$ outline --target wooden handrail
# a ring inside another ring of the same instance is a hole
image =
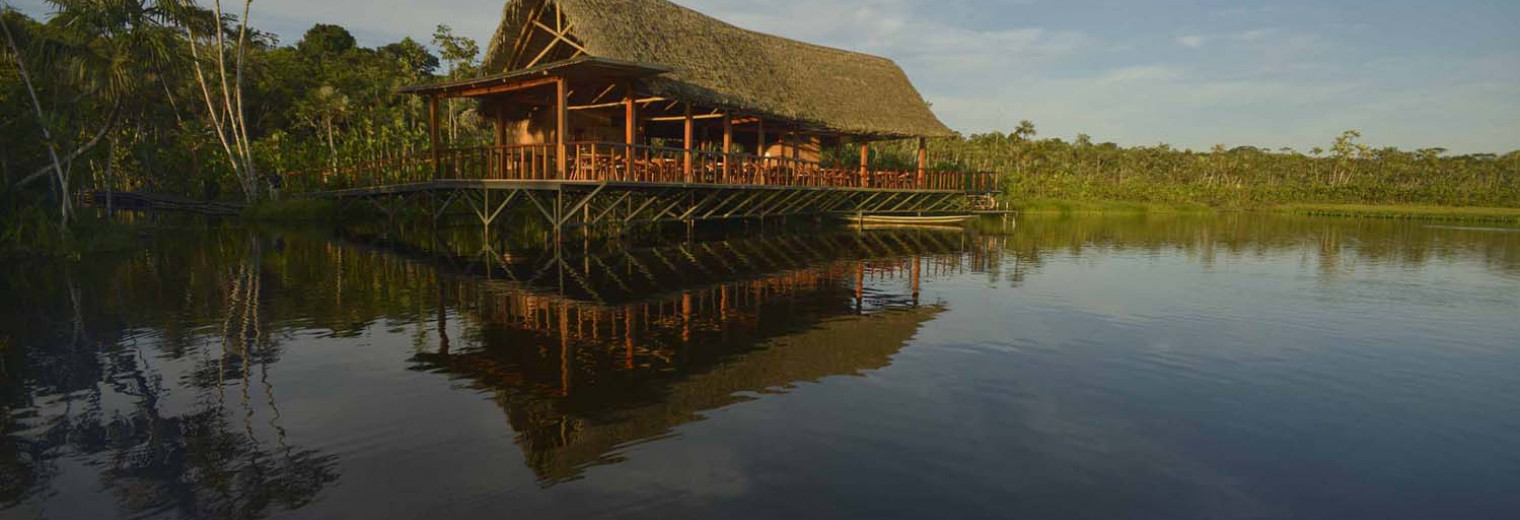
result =
[[[289,191],[316,191],[433,180],[433,170],[441,173],[438,179],[568,180],[679,183],[688,182],[683,166],[687,150],[682,148],[600,141],[567,141],[565,179],[560,179],[554,144],[528,144],[441,148],[435,161],[431,150],[420,150],[328,169],[287,172],[282,177]],[[689,182],[706,184],[800,186],[855,188],[862,186],[889,189],[953,190],[971,192],[997,192],[998,176],[992,172],[874,169],[862,176],[858,168],[828,165],[810,160],[695,149],[691,152],[692,176]]]

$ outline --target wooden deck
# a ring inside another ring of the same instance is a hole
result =
[[[996,176],[986,173],[852,169],[834,167],[804,160],[610,143],[577,142],[568,144],[563,153],[551,145],[523,145],[464,148],[394,156],[334,170],[285,174],[284,190],[298,197],[369,201],[388,213],[408,203],[422,201],[435,219],[451,209],[454,203],[466,204],[487,227],[510,206],[532,206],[555,230],[601,224],[624,225],[810,215],[898,214],[907,215],[942,214],[977,209],[997,191]]]

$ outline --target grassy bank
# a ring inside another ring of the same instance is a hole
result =
[[[1190,203],[1170,203],[1052,199],[1009,200],[1008,207],[1024,214],[1102,214],[1125,215],[1150,214],[1209,214],[1221,212],[1238,211],[1340,217],[1481,222],[1520,224],[1520,208],[1416,205],[1410,204],[1322,204],[1300,203],[1263,205],[1251,207],[1219,207]]]
[[[1457,207],[1414,205],[1319,204],[1288,204],[1274,207],[1271,210],[1287,213],[1309,215],[1372,218],[1435,220],[1484,222],[1520,224],[1520,208],[1468,207]]]
[[[1159,203],[1151,202],[1050,199],[1041,198],[1009,201],[1007,207],[1022,213],[1051,214],[1117,214],[1180,213],[1215,213],[1216,209],[1206,205],[1186,203]]]

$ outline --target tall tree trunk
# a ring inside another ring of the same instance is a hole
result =
[[[333,123],[330,117],[324,118],[324,126],[326,130],[327,143],[330,151],[330,163],[333,175],[338,175],[338,152],[335,145]]]
[[[68,187],[68,180],[59,157],[56,145],[53,141],[48,121],[44,113],[26,67],[24,58],[7,24],[0,18],[0,28],[4,33],[17,63],[19,73],[26,87],[50,157],[55,171],[58,189],[60,210],[60,228],[66,228],[70,219],[72,211]]]
[[[186,24],[196,79],[201,90],[211,125],[248,202],[257,201],[259,193],[251,146],[248,137],[242,102],[243,68],[247,29],[247,17],[253,0],[245,0],[243,16],[239,21],[239,33],[235,49],[236,53],[235,76],[230,84],[226,65],[227,43],[221,28],[222,12],[220,0],[216,0],[213,5],[218,27],[212,40],[215,50],[215,58],[220,89],[214,95],[206,79],[206,75],[201,63],[200,43],[192,24]],[[219,96],[221,103],[218,107],[216,100]]]

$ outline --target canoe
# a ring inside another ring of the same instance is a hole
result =
[[[882,225],[961,225],[975,218],[975,215],[914,216],[888,215],[862,215],[850,217],[851,221],[863,224]]]

